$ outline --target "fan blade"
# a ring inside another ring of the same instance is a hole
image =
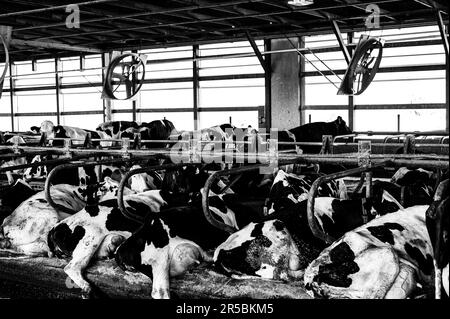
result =
[[[126,93],[126,97],[127,99],[133,95],[132,90],[132,81],[131,81],[128,79],[127,79],[124,81],[125,85]]]
[[[121,81],[123,81],[127,80],[127,76],[122,73],[123,74],[119,73],[113,73],[111,79],[117,78],[118,79]]]

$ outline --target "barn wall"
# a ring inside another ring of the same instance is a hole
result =
[[[299,85],[299,58],[296,52],[288,53],[271,54],[271,61],[272,72],[271,83],[271,112],[272,128],[287,129],[300,125],[300,121],[299,106],[300,102]],[[271,50],[293,49],[291,43],[286,39],[276,39],[271,41]],[[290,38],[293,44],[298,46],[298,38]]]

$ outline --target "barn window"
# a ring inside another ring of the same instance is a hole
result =
[[[234,125],[240,127],[258,127],[258,110],[264,106],[265,98],[264,72],[249,43],[246,41],[242,42],[201,45],[199,49],[200,58],[199,67],[199,128],[203,128],[230,122]],[[260,51],[264,50],[263,41],[256,41]]]

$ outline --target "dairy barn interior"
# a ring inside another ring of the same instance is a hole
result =
[[[319,299],[323,298],[404,299],[448,299],[448,267],[449,53],[447,1],[439,0],[194,0],[120,1],[116,0],[0,1],[0,20],[0,294],[0,298],[180,298]]]

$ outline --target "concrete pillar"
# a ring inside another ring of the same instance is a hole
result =
[[[296,52],[288,53],[271,54],[271,65],[272,69],[271,84],[271,126],[280,130],[292,128],[300,125],[300,118],[299,107],[300,103],[299,80],[299,57]],[[293,48],[290,42],[286,39],[275,39],[271,41],[271,50],[273,51]],[[299,43],[298,38],[290,38],[291,41],[297,48]]]

